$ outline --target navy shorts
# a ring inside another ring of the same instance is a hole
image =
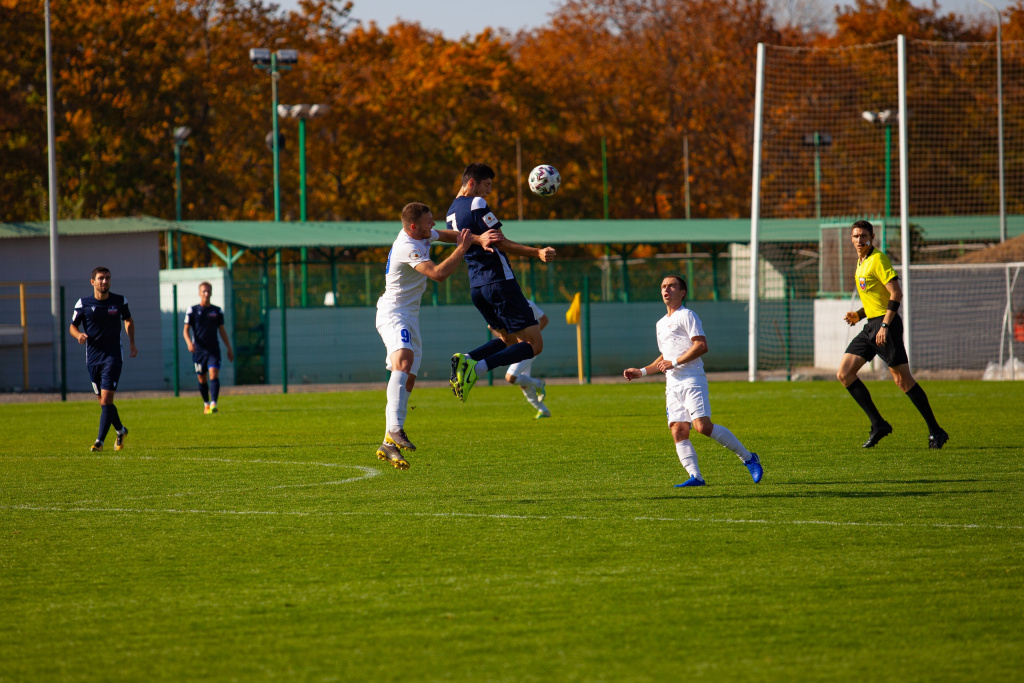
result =
[[[509,333],[515,333],[538,324],[533,311],[515,279],[498,282],[471,288],[472,301],[490,327],[496,330],[503,330]]]
[[[99,396],[102,390],[116,390],[119,379],[123,366],[123,362],[119,359],[114,359],[100,363],[87,365],[87,368],[94,393]]]
[[[196,374],[202,374],[207,372],[211,368],[221,369],[221,361],[219,353],[214,353],[196,346],[192,356]]]
[[[903,339],[903,324],[900,315],[895,315],[889,325],[888,330],[888,337],[884,346],[880,346],[875,343],[875,339],[885,316],[869,318],[861,332],[854,338],[846,349],[846,353],[856,355],[870,362],[877,354],[890,368],[909,363]]]

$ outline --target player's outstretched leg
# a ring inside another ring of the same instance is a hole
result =
[[[676,487],[686,487],[705,486],[705,481],[700,471],[697,460],[697,454],[691,442],[688,438],[680,441],[676,442],[675,446],[680,462],[684,467],[690,476],[688,480],[682,483],[674,485]]]
[[[410,464],[406,461],[397,447],[391,444],[384,442],[377,450],[376,454],[378,459],[386,461],[397,469],[405,470],[410,468]]]
[[[712,424],[708,436],[724,447],[735,453],[747,468],[751,475],[754,482],[758,483],[763,475],[763,469],[757,454],[749,452],[739,439],[727,428],[718,424]],[[705,434],[708,427],[699,420],[694,423]]]
[[[874,404],[869,391],[861,379],[857,378],[845,387],[851,395],[868,416],[871,423],[871,428],[868,439],[861,447],[866,448],[872,448],[882,439],[893,432],[892,426],[882,417]]]
[[[115,448],[114,446],[115,451],[121,451],[124,447],[124,442],[128,432],[127,428],[122,426],[122,428],[116,433]]]
[[[486,361],[475,361],[466,354],[454,354],[452,361],[453,369],[455,372],[455,378],[452,384],[453,393],[465,403],[469,392],[475,384],[478,378],[476,370],[477,364]]]

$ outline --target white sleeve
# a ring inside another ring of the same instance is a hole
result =
[[[685,318],[684,326],[686,330],[687,334],[690,339],[700,336],[705,336],[700,319],[690,309],[686,309],[688,314]]]
[[[184,319],[184,324],[188,325],[191,324],[190,321],[190,317],[192,312],[191,308],[186,311]]]
[[[82,301],[83,300],[79,299],[74,306],[74,310],[72,316],[72,324],[77,326],[79,322],[83,315],[83,306]]]
[[[410,242],[405,242],[400,244],[396,244],[394,248],[393,260],[397,263],[408,263],[412,265],[425,262],[430,261],[429,244],[425,250],[420,243]]]

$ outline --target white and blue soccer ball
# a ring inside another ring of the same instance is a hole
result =
[[[561,180],[559,172],[552,165],[539,165],[532,170],[529,176],[528,183],[531,191],[540,196],[551,196],[559,189]]]

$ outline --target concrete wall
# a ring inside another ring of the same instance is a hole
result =
[[[375,308],[316,308],[287,310],[288,375],[290,384],[385,381],[385,348],[375,328]],[[591,305],[591,334],[592,372],[595,376],[619,374],[626,367],[646,364],[658,356],[655,323],[666,312],[663,304],[656,302],[596,303]],[[427,380],[443,380],[449,378],[451,354],[469,351],[487,340],[487,330],[479,314],[473,306],[422,307],[420,323],[424,354],[418,377]],[[711,348],[704,361],[708,371],[745,369],[747,351],[747,311],[743,302],[697,302],[691,307],[701,317]],[[540,304],[551,322],[544,332],[544,351],[533,365],[533,374],[544,377],[564,377],[577,375],[576,327],[564,323],[568,303]],[[279,309],[270,313],[269,355],[271,384],[281,382],[281,321]]]
[[[75,302],[80,298],[91,294],[90,275],[93,268],[101,265],[111,269],[113,292],[126,296],[135,322],[138,358],[128,358],[127,336],[122,336],[126,364],[118,388],[122,390],[143,390],[163,388],[163,359],[158,283],[159,261],[159,244],[157,232],[84,236],[62,236],[59,240],[59,276],[65,290],[66,323],[69,324]],[[46,298],[32,299],[29,304],[30,350],[30,390],[54,390],[59,388],[59,377],[54,374],[49,294],[49,286],[32,287],[31,293],[46,293]],[[6,238],[0,241],[0,264],[5,282],[49,281],[49,242],[47,238]],[[0,341],[0,391],[16,389],[23,390],[21,336],[1,336]],[[67,332],[66,325],[61,332],[66,343],[68,391],[92,391],[85,368],[85,351]],[[19,302],[15,299],[1,299],[0,304],[0,324],[17,324],[19,320]],[[16,287],[2,287],[1,295],[17,295]]]

